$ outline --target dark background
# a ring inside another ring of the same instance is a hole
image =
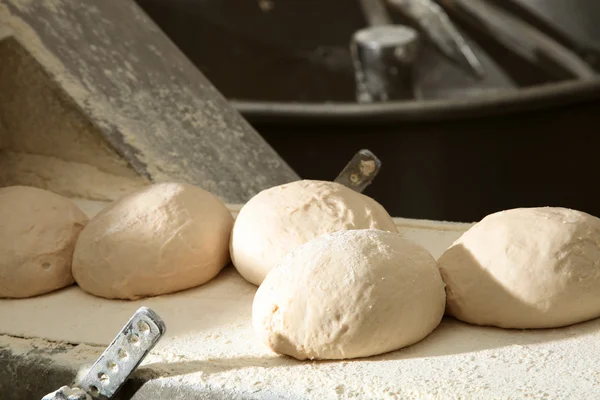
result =
[[[445,220],[472,221],[498,210],[523,206],[565,206],[600,215],[600,198],[598,188],[598,128],[600,101],[588,98],[584,101],[495,116],[477,116],[477,112],[458,119],[428,119],[426,115],[414,121],[326,122],[270,118],[249,119],[260,133],[303,178],[332,180],[357,150],[368,147],[382,160],[383,168],[373,185],[365,192],[381,202],[393,216]],[[365,22],[356,0],[275,0],[270,3],[251,0],[139,0],[137,1],[223,94],[230,99],[293,102],[350,102],[354,100],[353,70],[347,48],[351,33],[364,27]],[[566,44],[592,59],[600,47],[600,2],[584,0],[520,0],[527,8],[517,9],[527,19]],[[493,50],[484,38],[469,32],[502,66],[510,69],[511,76],[519,86],[525,87],[559,80],[534,67]]]

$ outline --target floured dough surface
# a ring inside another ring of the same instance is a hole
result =
[[[541,328],[560,327],[588,320],[600,316],[600,219],[579,211],[562,208],[543,207],[514,209],[489,215],[460,237],[439,259],[441,272],[447,285],[447,307],[448,313],[464,321],[480,325],[489,325],[507,328]]]
[[[445,301],[444,285],[435,260],[425,249],[395,233],[373,230],[350,230],[337,232],[319,237],[301,246],[286,256],[279,265],[270,272],[258,290],[253,303],[253,326],[260,340],[277,353],[289,355],[298,359],[341,359],[371,356],[399,349],[422,340],[438,326],[444,313]]]
[[[17,298],[30,297],[50,292],[72,284],[71,263],[76,240],[88,220],[87,216],[70,200],[51,192],[31,187],[19,186],[0,188],[0,297]]]
[[[228,246],[233,219],[229,211],[219,199],[210,193],[192,185],[176,183],[160,183],[134,192],[113,203],[92,219],[81,235],[76,247],[73,265],[73,275],[81,288],[94,295],[107,298],[132,299],[175,292],[200,285],[212,279],[229,261]]]
[[[38,361],[40,353],[52,353],[52,367],[79,370],[95,361],[125,323],[139,307],[146,306],[157,312],[167,325],[167,333],[143,362],[137,374],[156,377],[149,385],[157,388],[154,398],[164,398],[257,399],[441,399],[590,399],[600,386],[600,319],[559,329],[515,330],[476,326],[447,318],[424,340],[412,346],[379,356],[336,362],[307,362],[277,355],[259,342],[253,329],[251,307],[257,287],[248,283],[232,268],[226,267],[216,278],[202,286],[182,292],[134,301],[113,301],[89,295],[75,285],[46,295],[28,299],[0,299],[0,347],[16,356]],[[471,225],[396,219],[399,231],[407,238],[423,246],[436,258]],[[95,210],[75,200],[92,217]],[[57,347],[72,349],[67,352],[57,351]],[[50,339],[21,339],[17,337]]]
[[[393,232],[398,232],[394,222],[384,208],[374,200],[337,183],[321,181],[303,180],[265,190],[254,197],[242,208],[236,220],[232,233],[230,250],[233,263],[242,276],[250,282],[259,285],[271,269],[280,262],[285,255],[299,246],[321,235],[341,230],[366,229],[376,229]]]

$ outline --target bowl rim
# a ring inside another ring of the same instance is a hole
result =
[[[427,100],[397,101],[367,104],[351,103],[319,103],[273,102],[230,100],[231,104],[251,123],[286,125],[313,125],[317,124],[346,125],[373,125],[403,122],[436,122],[461,119],[477,118],[535,111],[587,102],[600,98],[600,76],[589,80],[575,80],[544,84],[517,90],[495,91],[479,95],[450,100]]]

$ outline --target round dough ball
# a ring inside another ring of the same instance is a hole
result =
[[[341,230],[366,229],[376,229],[393,232],[397,232],[397,228],[393,220],[383,207],[373,199],[333,182],[304,180],[271,188],[261,192],[250,200],[240,211],[233,229],[230,247],[232,262],[242,276],[248,281],[256,285],[260,285],[269,271],[279,263],[285,255],[299,246],[321,235]]]
[[[76,281],[83,290],[100,297],[123,299],[133,299],[170,293],[201,285],[216,276],[229,261],[228,245],[233,221],[231,214],[224,204],[215,196],[208,192],[192,185],[177,183],[163,183],[152,185],[132,193],[113,203],[92,219],[80,236],[74,253],[73,272]]]
[[[9,298],[25,298],[47,293],[70,285],[74,282],[71,272],[71,264],[76,240],[88,220],[87,216],[70,200],[51,192],[33,187],[14,186],[0,189],[0,297]]]
[[[465,233],[439,258],[439,265],[446,284],[448,313],[459,319],[473,324],[523,329],[560,327],[584,321],[600,316],[600,219],[579,211],[562,208],[523,208],[500,212],[488,216]]]
[[[435,260],[424,248],[403,238],[398,234],[376,230],[353,230],[337,232],[319,237],[303,245],[287,255],[281,263],[269,273],[257,292],[253,304],[253,326],[260,339],[277,353],[289,355],[298,359],[342,359],[372,356],[402,348],[422,340],[438,326],[444,313],[445,301],[444,285]]]

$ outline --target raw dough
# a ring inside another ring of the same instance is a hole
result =
[[[71,265],[76,239],[88,220],[85,214],[71,201],[54,193],[37,188],[21,186],[13,186],[0,189],[0,297],[17,298],[30,297],[50,292],[72,284]]]
[[[224,266],[229,263],[228,243],[233,223],[233,218],[227,208],[216,196],[195,186],[178,183],[163,183],[153,185],[130,194],[110,205],[90,221],[81,234],[75,250],[73,266],[73,276],[82,289],[97,296],[108,298],[131,299],[174,292],[200,285],[215,277]]]
[[[421,246],[402,238],[399,234],[375,230],[351,230],[337,232],[319,237],[301,246],[285,257],[281,264],[271,271],[257,291],[253,305],[253,326],[260,339],[276,352],[300,359],[340,359],[372,356],[401,348],[420,341],[436,328],[444,314],[445,300],[444,285],[434,258]]]
[[[321,181],[304,180],[271,188],[261,192],[250,200],[241,210],[236,220],[233,230],[230,249],[233,264],[244,278],[255,285],[260,285],[269,271],[288,253],[306,242],[323,234],[341,230],[364,229],[375,229],[398,232],[394,222],[384,208],[374,200],[337,183]]]
[[[439,263],[442,275],[447,285],[447,309],[449,314],[469,323],[507,328],[546,328],[566,326],[600,316],[600,219],[579,211],[562,208],[520,208],[489,215],[464,234],[441,256]]]

